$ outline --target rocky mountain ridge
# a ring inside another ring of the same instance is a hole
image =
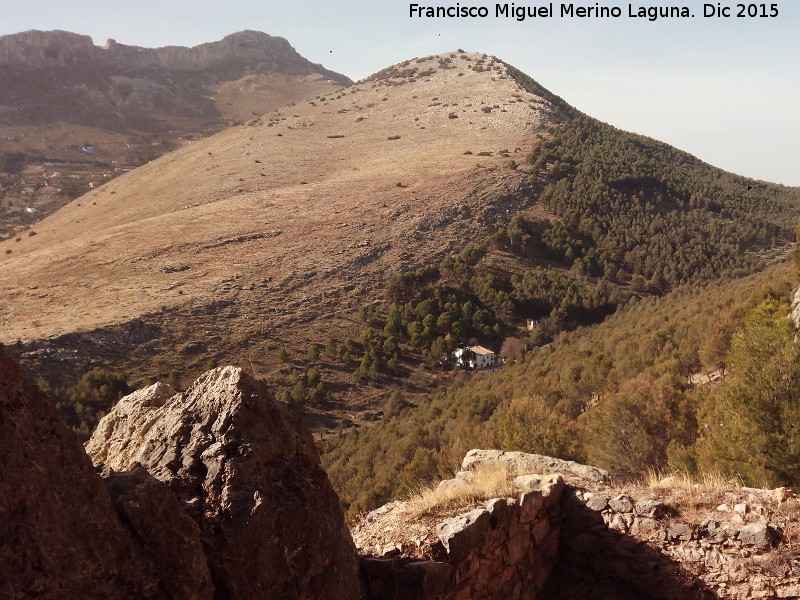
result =
[[[0,97],[3,108],[0,124],[7,126],[65,122],[93,127],[101,126],[120,132],[143,131],[162,134],[174,129],[190,130],[225,114],[226,108],[214,104],[215,86],[236,81],[248,76],[285,76],[291,78],[334,82],[338,87],[352,83],[348,78],[311,62],[299,55],[286,39],[255,31],[244,31],[232,34],[219,41],[192,47],[145,48],[120,44],[110,39],[105,46],[95,46],[90,37],[63,31],[31,31],[0,37],[0,75],[4,83]],[[293,100],[304,98],[307,86],[297,85]],[[262,113],[277,106],[268,101],[262,104]]]
[[[237,67],[273,71],[302,75],[314,73],[333,79],[344,85],[351,83],[349,79],[304,58],[283,38],[252,30],[245,30],[228,35],[218,41],[201,44],[193,47],[173,46],[150,48],[121,44],[110,38],[103,47],[95,45],[91,37],[65,31],[44,31],[33,30],[0,37],[0,64],[9,67],[43,69],[95,62],[126,70],[132,70],[156,67],[163,69],[181,71],[195,71],[224,66],[228,69]]]

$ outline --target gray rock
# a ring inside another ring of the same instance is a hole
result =
[[[562,493],[565,487],[565,482],[561,474],[551,474],[549,475],[527,475],[517,476],[513,481],[512,488],[514,492],[524,496],[532,492],[539,492],[543,498],[544,504],[549,507],[560,501]]]
[[[720,529],[719,523],[712,519],[708,519],[703,521],[700,525],[698,529],[698,535],[701,537],[706,537],[710,538],[714,536]]]
[[[635,505],[633,500],[629,495],[622,494],[608,500],[609,507],[616,512],[625,513],[633,513]]]
[[[534,491],[541,491],[542,487],[542,475],[531,474],[529,475],[522,475],[515,477],[512,483],[512,488],[515,493],[522,494]]]
[[[586,503],[586,507],[592,510],[600,512],[608,508],[608,497],[603,495],[595,494],[591,494],[588,498]]]
[[[656,519],[661,518],[664,514],[664,504],[653,499],[643,498],[636,502],[634,511],[637,516],[652,518]]]
[[[682,523],[674,522],[667,527],[667,534],[669,539],[676,540],[687,541],[691,540],[693,535],[692,528]]]
[[[739,532],[737,538],[742,544],[760,549],[765,549],[770,547],[776,538],[775,533],[769,526],[765,524],[754,523],[743,526]]]
[[[448,519],[437,525],[437,534],[447,553],[448,560],[454,564],[464,559],[474,547],[480,544],[489,528],[491,523],[491,516],[487,510],[480,508]]]

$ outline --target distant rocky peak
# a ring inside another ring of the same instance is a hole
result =
[[[167,70],[200,71],[225,66],[245,67],[264,72],[278,72],[300,75],[320,73],[345,85],[351,81],[339,74],[328,71],[304,58],[283,38],[252,30],[241,31],[229,35],[218,41],[201,44],[193,47],[175,46],[148,48],[123,44],[111,38],[102,46],[95,46],[90,36],[61,31],[32,31],[0,37],[0,65],[25,68],[44,69],[84,63],[101,64],[124,70],[156,67]]]
[[[33,68],[45,68],[70,64],[78,61],[92,58],[96,49],[90,36],[57,30],[53,31],[44,31],[33,30],[0,37],[0,64],[7,64],[13,66]]]

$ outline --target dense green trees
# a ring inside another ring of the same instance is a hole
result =
[[[769,298],[750,313],[742,330],[734,336],[728,359],[728,376],[716,386],[703,390],[700,414],[700,438],[697,445],[698,465],[705,469],[718,469],[727,475],[740,477],[749,484],[763,486],[800,485],[800,345],[794,325],[787,316],[789,306]]]
[[[800,359],[785,319],[786,307],[770,309],[767,325],[754,329],[752,313],[761,315],[775,300],[788,298],[797,278],[785,263],[739,280],[681,289],[660,298],[635,299],[601,323],[558,335],[550,347],[533,349],[513,365],[509,364],[500,372],[463,381],[411,408],[395,400],[385,422],[333,441],[323,454],[323,462],[350,516],[411,489],[432,472],[431,459],[436,465],[434,477],[447,476],[469,448],[482,446],[537,452],[596,464],[622,475],[639,476],[649,469],[718,470],[739,475],[751,483],[796,481],[800,442],[791,435],[800,415],[793,414]],[[733,348],[715,343],[729,374],[718,386],[691,386],[687,376],[701,368],[699,351],[720,325],[733,332]],[[734,397],[743,399],[742,388],[757,400],[752,408],[734,410],[737,436],[748,435],[752,442],[731,444],[730,428],[718,432],[707,428]],[[741,355],[750,357],[751,366],[763,368],[763,373],[737,383]],[[742,430],[746,423],[764,423],[774,428],[764,435]],[[477,305],[459,306],[460,317],[475,313]],[[414,312],[398,305],[397,312],[415,320]],[[743,451],[727,455],[723,449],[739,445]],[[762,456],[745,469],[740,460]],[[424,454],[408,469],[418,447]],[[769,464],[782,464],[782,473]],[[712,399],[717,394],[726,401]]]
[[[78,436],[82,440],[88,439],[99,421],[119,399],[131,391],[125,377],[121,374],[99,367],[95,367],[83,375],[81,379],[74,385],[70,387],[51,389],[40,380],[39,384],[55,403],[64,421]]]
[[[537,237],[534,224],[518,228],[521,233],[527,231],[533,240],[526,245],[558,256],[589,274],[642,278],[649,291],[664,291],[682,284],[724,276],[739,276],[753,270],[760,262],[753,250],[791,241],[794,223],[800,213],[795,190],[752,180],[722,172],[685,153],[652,139],[624,132],[580,114],[555,126],[533,149],[528,158],[532,170],[546,183],[540,201],[561,219],[563,226],[550,228]],[[520,244],[524,234],[515,235]]]

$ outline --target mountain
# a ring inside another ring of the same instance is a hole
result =
[[[499,350],[506,340],[527,337],[527,319],[536,322],[539,345],[576,326],[596,323],[633,297],[663,294],[674,288],[754,273],[786,255],[800,208],[797,190],[728,174],[661,142],[617,130],[582,114],[526,75],[494,57],[461,51],[405,61],[331,95],[318,95],[177,150],[109,182],[42,221],[31,233],[0,243],[0,319],[3,339],[34,373],[56,387],[70,383],[93,366],[108,366],[142,382],[154,378],[189,379],[217,361],[245,365],[279,392],[308,407],[318,431],[373,421],[393,390],[404,385],[413,396],[449,383],[432,367],[453,345],[474,339]]]
[[[460,51],[405,61],[348,87],[281,108],[155,159],[81,197],[17,237],[0,242],[0,338],[36,380],[35,386],[0,348],[0,401],[7,410],[4,459],[14,468],[0,476],[8,570],[24,574],[6,584],[10,594],[86,589],[86,577],[118,582],[106,595],[205,597],[302,596],[405,598],[483,597],[604,598],[796,596],[800,588],[792,545],[798,502],[784,486],[800,484],[799,386],[800,346],[791,313],[798,312],[798,253],[793,230],[800,212],[800,190],[729,174],[661,142],[611,127],[580,112],[515,68],[493,57]],[[499,371],[484,373],[452,368],[452,350],[467,345],[488,347],[506,359]],[[347,510],[362,553],[359,573],[338,505]],[[59,424],[52,403],[86,447],[103,476],[93,472],[73,433]],[[428,482],[434,487],[405,503],[391,501]],[[541,471],[602,473],[591,481]],[[436,483],[467,452],[456,479]],[[339,502],[318,462],[315,441]]]
[[[0,37],[0,75],[4,84],[0,98],[3,108],[2,126],[65,122],[123,132],[165,133],[178,127],[181,119],[202,126],[216,118],[233,116],[236,110],[222,104],[213,95],[219,91],[225,97],[231,85],[238,85],[238,92],[247,96],[271,77],[279,81],[283,75],[285,89],[273,92],[276,98],[272,103],[266,98],[248,99],[259,104],[262,113],[325,88],[318,85],[329,81],[341,86],[349,84],[350,80],[301,57],[285,39],[254,31],[244,31],[232,34],[219,41],[188,48],[175,46],[156,48],[129,46],[110,40],[102,47],[94,45],[90,37],[62,31],[29,31]],[[245,98],[237,100],[241,106],[249,100]]]
[[[548,102],[519,88],[499,62],[482,72],[467,68],[483,58],[464,54],[455,59],[432,57],[414,62],[406,75],[370,79],[329,97],[319,96],[272,113],[178,150],[111,181],[36,225],[36,235],[3,242],[4,298],[37,285],[34,303],[5,305],[4,340],[31,340],[120,323],[145,314],[205,303],[221,310],[226,301],[251,314],[259,329],[302,326],[382,289],[385,276],[456,249],[490,231],[509,203],[499,197],[518,192],[529,199],[527,176],[506,166],[510,156],[524,157],[523,146],[549,121]],[[61,308],[62,302],[74,306],[69,316]]]
[[[103,46],[94,46],[91,37],[63,31],[30,31],[0,37],[0,131],[4,144],[0,170],[16,176],[3,178],[6,214],[2,215],[0,234],[12,226],[32,223],[76,196],[118,174],[154,158],[197,137],[318,93],[327,93],[352,82],[348,78],[302,58],[285,39],[254,31],[237,32],[217,41],[193,47],[142,48],[109,41]]]

